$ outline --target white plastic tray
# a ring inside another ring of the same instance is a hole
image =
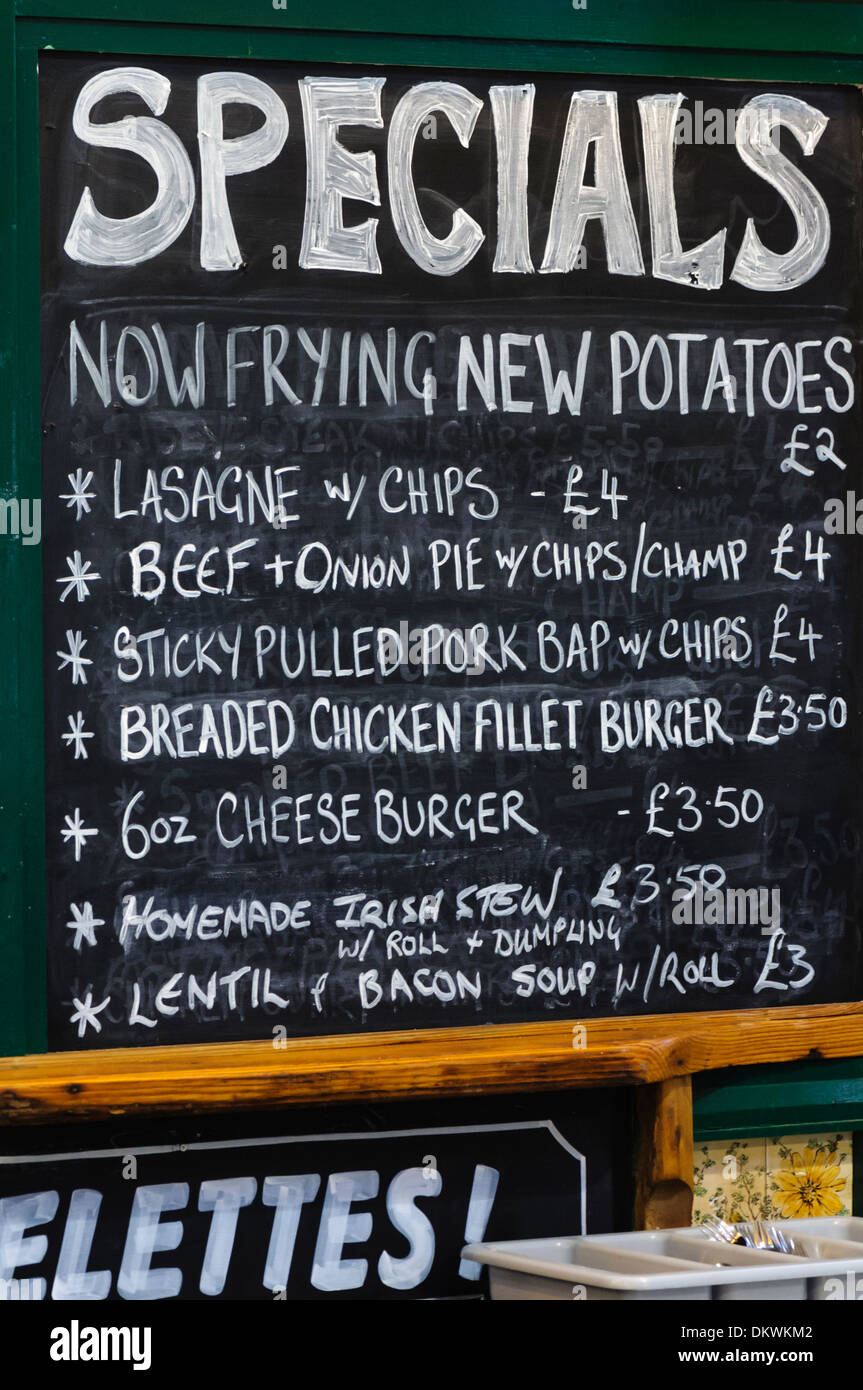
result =
[[[863,1302],[863,1218],[839,1217],[806,1219],[775,1223],[803,1251],[802,1257],[715,1242],[696,1226],[669,1230],[466,1245],[462,1256],[488,1266],[492,1300],[661,1300],[762,1300],[855,1299]]]

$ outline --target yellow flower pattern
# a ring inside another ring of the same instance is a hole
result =
[[[777,1191],[776,1201],[782,1218],[792,1218],[836,1215],[843,1210],[843,1203],[837,1194],[846,1188],[846,1179],[841,1176],[840,1168],[825,1148],[814,1149],[806,1147],[802,1155],[797,1151],[793,1151],[785,1167],[774,1175],[774,1184]]]
[[[711,1141],[696,1147],[693,1225],[718,1216],[733,1222],[758,1219],[775,1220],[850,1215],[852,1202],[852,1134],[809,1134],[791,1136]]]

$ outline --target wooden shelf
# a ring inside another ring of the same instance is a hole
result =
[[[646,1085],[721,1067],[863,1055],[863,1002],[805,1007],[590,1020],[379,1033],[290,1040],[281,1048],[264,1041],[59,1053],[0,1058],[0,1123],[32,1123],[92,1119],[127,1113],[198,1112],[298,1104],[341,1103],[623,1085]],[[574,1046],[577,1027],[585,1028],[584,1047]]]

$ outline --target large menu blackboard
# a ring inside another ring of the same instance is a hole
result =
[[[859,997],[859,576],[861,100],[851,89],[181,61],[48,55],[41,62],[43,332],[45,772],[51,1046],[64,1049],[834,1001]]]

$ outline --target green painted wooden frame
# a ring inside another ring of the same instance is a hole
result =
[[[789,1134],[820,1133],[863,1130],[863,1057],[719,1070],[693,1078],[694,1137],[696,1142]]]
[[[863,1217],[863,1057],[772,1066],[724,1069],[693,1078],[693,1122],[695,1146],[712,1142],[800,1134],[828,1136],[851,1131],[853,1149],[852,1214]]]
[[[724,0],[723,5],[699,6],[688,0],[583,0],[490,0],[443,0],[408,11],[398,0],[256,0],[208,0],[206,7],[181,0],[15,0],[0,19],[0,128],[7,193],[0,211],[0,265],[4,283],[0,305],[0,496],[40,496],[40,470],[37,54],[40,49],[241,59],[447,66],[583,73],[638,74],[793,81],[863,83],[863,4],[856,0]],[[0,754],[0,1055],[46,1051],[41,616],[41,559],[38,547],[23,547],[9,537],[0,537],[0,708],[5,723]]]

